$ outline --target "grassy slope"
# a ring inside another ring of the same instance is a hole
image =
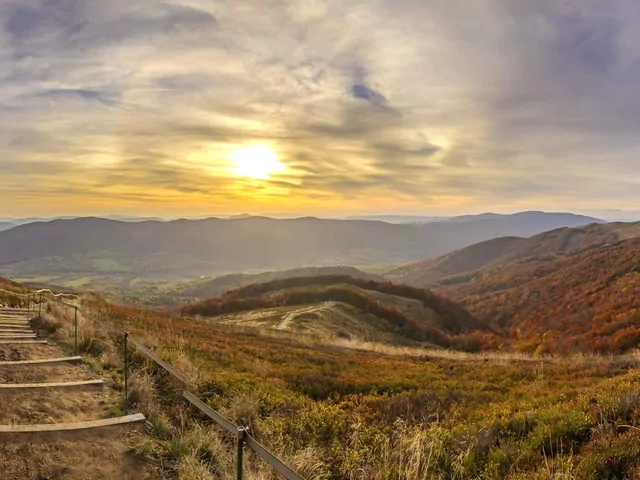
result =
[[[361,311],[349,305],[337,301],[308,306],[281,307],[228,314],[211,319],[203,320],[211,324],[232,325],[242,328],[252,328],[259,334],[279,338],[293,338],[310,343],[331,343],[339,339],[349,342],[373,342],[389,345],[415,346],[420,344],[400,334],[394,326],[386,320]]]
[[[635,357],[524,358],[514,359],[504,356],[451,359],[427,352],[413,356],[392,356],[366,351],[299,343],[293,339],[262,337],[252,330],[182,318],[160,317],[124,308],[99,306],[102,311],[110,311],[110,318],[155,346],[165,358],[176,361],[186,355],[198,369],[197,393],[236,422],[251,426],[252,432],[266,445],[294,463],[301,472],[319,480],[377,480],[415,478],[483,479],[566,478],[632,478],[640,472],[640,397],[635,386],[640,378]],[[220,458],[211,458],[213,471]]]
[[[24,297],[19,297],[11,294],[4,291],[0,291],[0,304],[9,306],[13,307],[17,307],[25,305]],[[9,292],[14,292],[19,294],[23,294],[28,293],[28,289],[19,284],[4,278],[0,277],[0,290],[5,290]]]

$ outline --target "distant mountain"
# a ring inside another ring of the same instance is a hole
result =
[[[16,226],[16,224],[11,222],[0,222],[0,231],[4,231],[12,228]]]
[[[402,263],[433,257],[488,239],[505,236],[528,236],[563,226],[575,226],[598,222],[595,218],[566,214],[548,214],[533,212],[460,222],[436,222],[422,225],[412,224],[397,225],[372,221],[325,220],[311,217],[294,219],[275,219],[264,217],[225,219],[125,222],[94,218],[86,218],[29,223],[0,233],[0,263],[4,272],[18,273],[85,272],[127,272],[148,275],[160,273],[180,273],[188,276],[253,269],[273,270],[322,265],[350,265]]]
[[[158,221],[162,222],[167,220],[159,217],[137,217],[133,216],[115,215],[105,217],[106,219],[116,220],[126,222],[133,222],[154,221]]]
[[[586,247],[611,243],[630,238],[640,237],[640,223],[630,223],[593,224],[581,227],[563,228],[550,231],[527,238],[515,237],[503,237],[483,242],[452,252],[440,257],[400,267],[388,273],[388,277],[400,282],[425,287],[432,285],[444,278],[470,272],[490,266],[495,266],[535,256],[560,255]],[[452,278],[452,282],[457,280]]]
[[[444,279],[434,286],[435,291],[458,301],[479,319],[489,322],[505,331],[505,343],[516,350],[561,353],[568,353],[576,351],[622,352],[635,348],[640,344],[640,237],[575,249],[563,255],[539,255],[510,261],[470,273]],[[637,235],[640,224],[633,224]],[[623,236],[633,231],[631,227]]]
[[[457,216],[451,217],[446,219],[446,221],[459,223],[460,222],[464,222],[482,220],[494,220],[499,219],[505,217],[509,217],[525,215],[530,216],[537,213],[544,213],[542,212],[522,212],[524,213],[510,214],[506,214],[486,213],[474,215],[467,215]]]
[[[551,213],[534,211],[507,214],[485,213],[472,215],[450,216],[431,216],[409,215],[364,215],[347,217],[348,220],[359,220],[380,221],[397,224],[416,223],[434,223],[438,222],[445,223],[486,222],[491,221],[497,223],[507,222],[516,223],[525,219],[528,221],[536,223],[543,230],[549,225],[560,220],[564,217],[572,221],[582,216],[564,213]],[[584,224],[595,222],[603,222],[603,220],[590,217],[582,217]]]
[[[446,221],[449,217],[430,216],[408,215],[361,215],[355,216],[346,217],[346,220],[356,220],[379,221],[396,224],[417,223],[429,223],[437,221]]]
[[[170,296],[191,297],[202,299],[218,297],[230,291],[253,284],[298,277],[316,277],[328,275],[344,275],[356,278],[378,281],[385,281],[382,277],[364,272],[353,267],[336,266],[338,267],[310,267],[278,271],[273,271],[255,274],[229,274],[210,279],[192,282],[173,289],[166,293]]]

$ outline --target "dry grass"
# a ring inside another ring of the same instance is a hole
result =
[[[357,350],[363,350],[382,354],[395,356],[426,357],[446,360],[459,361],[490,361],[498,363],[517,362],[540,362],[541,360],[552,361],[555,357],[548,356],[544,357],[516,352],[490,352],[474,353],[434,348],[426,348],[403,346],[397,346],[380,343],[363,341],[356,339],[339,339],[325,339],[323,343],[333,346]]]
[[[288,464],[292,466],[302,477],[308,480],[324,480],[330,478],[330,471],[324,459],[323,461],[324,452],[320,449],[316,447],[308,447],[297,452],[288,459]]]
[[[129,402],[130,406],[146,414],[150,414],[156,410],[157,403],[156,398],[156,392],[153,378],[147,372],[141,371],[135,371],[129,378]]]
[[[201,463],[195,454],[190,454],[184,457],[183,457],[178,470],[178,480],[213,480],[216,478],[214,472],[208,467]]]
[[[432,348],[398,347],[373,342],[328,338],[319,345],[282,337],[267,337],[237,328],[209,325],[187,319],[137,318],[120,313],[115,324],[133,330],[135,335],[202,387],[196,393],[236,423],[251,427],[251,433],[306,478],[317,480],[339,479],[362,480],[536,478],[540,479],[609,478],[601,475],[610,464],[628,473],[627,458],[636,455],[634,443],[623,437],[612,454],[609,436],[616,440],[620,424],[637,426],[635,414],[640,412],[639,396],[632,395],[638,378],[632,367],[640,363],[640,351],[616,358],[591,355],[568,357],[538,356],[503,352],[472,354]],[[150,438],[139,448],[176,475],[171,478],[232,480],[235,476],[235,439],[167,394],[162,373],[143,362],[133,362],[131,400],[148,415]],[[252,480],[276,480],[271,467],[247,451],[245,478]],[[585,458],[592,462],[591,470],[582,464]]]

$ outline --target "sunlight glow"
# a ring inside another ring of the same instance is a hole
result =
[[[234,171],[236,175],[243,177],[258,179],[269,179],[272,174],[280,173],[285,170],[285,165],[279,160],[277,155],[268,147],[259,145],[236,150],[230,155],[234,162]]]

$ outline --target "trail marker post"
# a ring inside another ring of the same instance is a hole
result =
[[[238,427],[237,430],[237,480],[243,480],[243,454],[245,442],[247,431],[246,427]]]
[[[77,357],[78,354],[78,308],[76,305],[74,312],[74,352]]]
[[[125,415],[129,414],[128,413],[128,339],[129,333],[125,330],[124,337],[124,381],[125,397],[124,401]]]

